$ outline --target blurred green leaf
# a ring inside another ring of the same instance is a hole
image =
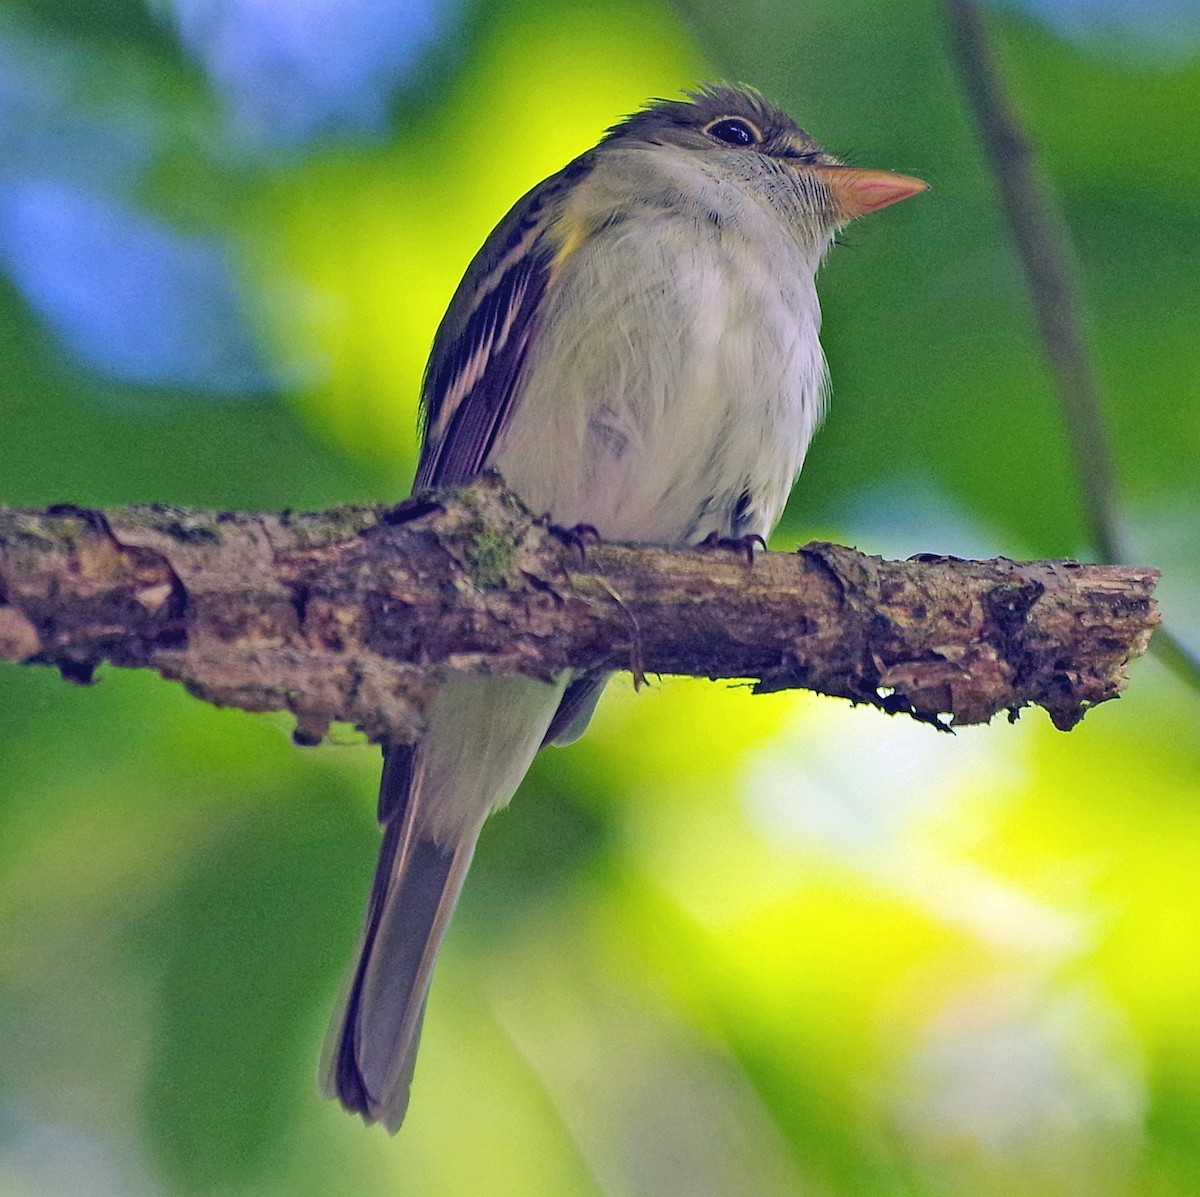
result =
[[[584,741],[542,754],[511,808],[488,825],[435,981],[408,1122],[394,1141],[316,1097],[319,1040],[359,929],[379,834],[371,823],[376,749],[294,749],[285,722],[211,710],[159,679],[102,670],[97,687],[69,687],[48,669],[0,667],[0,1190],[98,1192],[104,1176],[150,1175],[163,1193],[566,1194],[1115,1197],[1195,1191],[1200,1072],[1196,1041],[1200,747],[1196,700],[1151,663],[1135,665],[1128,693],[1064,737],[1037,718],[951,737],[831,702],[667,679],[636,692],[616,677]],[[26,70],[0,140],[0,177],[77,177],[189,235],[226,238],[253,293],[253,323],[288,393],[227,403],[106,383],[70,364],[14,285],[0,281],[0,502],[113,504],[139,500],[266,509],[399,497],[414,462],[416,391],[432,331],[468,259],[511,202],[646,98],[723,74],[759,85],[847,160],[926,176],[932,192],[847,229],[821,279],[834,405],[807,463],[779,543],[812,535],[1014,555],[1083,551],[1076,488],[1009,240],[951,69],[937,5],[870,0],[584,4],[528,0],[475,8],[404,88],[389,136],[267,157],[233,145],[209,83],[178,47],[160,5],[7,2],[0,35]],[[1002,63],[1072,236],[1131,527],[1158,538],[1175,606],[1188,610],[1200,506],[1198,379],[1200,59],[1097,58],[1024,19],[993,16]]]
[[[365,809],[352,819],[332,788],[311,786],[302,794],[259,795],[255,808],[211,833],[144,934],[144,950],[162,971],[161,1020],[144,1098],[144,1119],[149,1142],[165,1169],[187,1192],[209,1192],[243,1182],[257,1174],[292,1129],[298,1112],[295,1059],[307,1060],[310,1085],[315,1085],[315,1058],[301,1033],[309,1028],[312,1010],[323,1006],[347,960],[354,933],[344,915],[368,886],[373,837]]]
[[[118,40],[124,44],[140,44],[154,47],[168,57],[178,57],[178,48],[163,22],[154,16],[151,5],[144,0],[57,0],[51,5],[42,0],[5,0],[4,8],[35,26],[39,25],[47,32],[81,41],[92,40],[98,43]]]

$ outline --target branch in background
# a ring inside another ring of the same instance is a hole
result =
[[[945,0],[952,47],[988,160],[1022,264],[1038,330],[1066,424],[1089,536],[1101,559],[1112,563],[1124,559],[1115,518],[1115,471],[1100,402],[1099,390],[1084,336],[1080,304],[1071,277],[1069,239],[1049,197],[1037,177],[1032,150],[1013,109],[992,52],[982,14],[976,0]],[[1154,639],[1156,653],[1183,681],[1200,691],[1200,660],[1165,628]]]
[[[1113,562],[1122,558],[1113,516],[1115,473],[1095,380],[1085,344],[1081,315],[1068,268],[1069,241],[1055,210],[1036,176],[1032,150],[1009,102],[989,44],[982,16],[974,0],[946,0],[954,51],[1000,197],[1022,263],[1040,337],[1064,415],[1083,502],[1088,534],[1101,558]]]
[[[1157,570],[1060,562],[969,561],[929,556],[894,563],[827,543],[811,543],[793,554],[732,551],[566,542],[525,509],[494,475],[460,491],[428,492],[395,509],[346,508],[304,516],[189,512],[155,505],[99,513],[70,507],[34,512],[0,508],[0,657],[57,665],[67,677],[85,682],[101,662],[154,669],[209,702],[252,710],[291,710],[302,740],[318,741],[333,720],[355,723],[374,739],[410,740],[420,733],[422,708],[442,668],[549,678],[568,668],[756,679],[759,692],[801,687],[942,724],[971,724],[1031,704],[1043,706],[1059,728],[1071,728],[1091,705],[1117,696],[1128,660],[1143,652],[1158,618],[1152,596]]]

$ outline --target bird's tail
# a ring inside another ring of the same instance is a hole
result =
[[[543,738],[564,688],[522,678],[455,678],[445,683],[429,714],[429,732],[416,749],[397,747],[387,751],[378,813],[385,833],[356,963],[327,1040],[323,1071],[323,1090],[369,1122],[379,1121],[393,1132],[400,1126],[407,1106],[419,1036],[434,963],[463,884],[484,819],[491,810],[508,802]]]

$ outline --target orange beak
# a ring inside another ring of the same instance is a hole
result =
[[[817,174],[829,189],[839,221],[847,221],[878,210],[927,190],[928,184],[916,178],[881,170],[869,170],[843,166],[806,167]]]

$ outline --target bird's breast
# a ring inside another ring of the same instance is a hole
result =
[[[825,377],[814,276],[816,264],[768,214],[735,206],[694,211],[638,210],[585,239],[561,265],[545,298],[521,379],[514,412],[491,460],[528,504],[563,524],[590,523],[606,538],[671,542],[771,529],[780,512],[820,417]]]

